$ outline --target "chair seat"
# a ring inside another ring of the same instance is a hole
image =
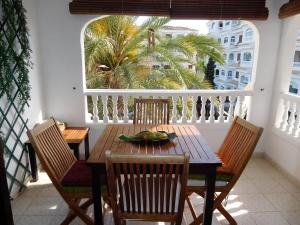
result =
[[[65,187],[91,187],[92,181],[92,176],[90,167],[88,167],[85,160],[77,160],[73,165],[67,172],[64,176],[61,181],[61,184]]]

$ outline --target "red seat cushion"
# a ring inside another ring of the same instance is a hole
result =
[[[71,187],[76,186],[81,186],[90,187],[92,182],[92,176],[90,167],[86,164],[86,160],[78,160],[69,170],[65,175],[63,178],[61,182],[63,186],[67,186]]]

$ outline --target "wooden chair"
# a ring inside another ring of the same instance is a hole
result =
[[[222,204],[223,200],[227,197],[229,193],[239,178],[247,164],[251,156],[262,133],[263,129],[252,124],[236,116],[226,137],[217,154],[221,160],[223,165],[217,169],[216,186],[216,190],[213,208],[219,210],[231,225],[237,225],[237,223],[231,215],[225,209]],[[191,181],[189,179],[186,195],[186,199],[191,210],[194,221],[192,224],[200,224],[204,215],[197,217],[194,209],[189,197],[192,193],[196,193],[203,197],[205,196],[205,187],[203,179],[196,176],[190,176]]]
[[[108,188],[111,198],[111,204],[113,211],[114,220],[116,225],[124,224],[125,220],[156,221],[171,222],[180,225],[182,221],[184,206],[184,196],[186,188],[189,164],[189,155],[170,155],[166,156],[160,155],[146,155],[140,154],[136,155],[130,154],[113,153],[110,151],[106,151],[106,162],[108,182]]]
[[[134,102],[134,114],[133,123],[136,124],[169,124],[169,100],[167,99],[136,99],[135,97]]]
[[[69,224],[77,215],[86,224],[94,225],[94,222],[85,212],[92,203],[91,174],[90,168],[86,165],[84,160],[77,160],[68,145],[65,141],[54,119],[51,119],[39,125],[27,133],[31,143],[33,146],[35,151],[39,158],[43,168],[47,173],[55,187],[70,208],[70,212],[62,223],[63,224]],[[85,202],[80,205],[80,199],[87,198]]]

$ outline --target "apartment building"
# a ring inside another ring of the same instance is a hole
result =
[[[215,76],[214,81],[217,89],[243,89],[250,83],[251,79],[253,61],[254,47],[255,47],[254,32],[253,30],[247,22],[236,20],[210,20],[207,24],[209,30],[208,35],[217,39],[224,49],[224,55],[225,64],[223,65],[216,63]]]

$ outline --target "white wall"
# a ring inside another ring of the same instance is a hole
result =
[[[295,141],[291,141],[292,137],[288,138],[276,131],[275,125],[276,117],[281,113],[277,113],[278,105],[280,97],[280,92],[287,92],[289,87],[292,70],[296,41],[297,33],[300,28],[300,15],[297,15],[283,20],[282,29],[282,33],[280,45],[280,50],[278,56],[278,61],[276,69],[276,77],[274,85],[273,94],[274,98],[273,98],[269,123],[267,141],[266,139],[265,147],[267,156],[270,158],[278,165],[295,178],[300,181],[300,176],[299,172],[300,164],[300,145]]]
[[[43,90],[45,105],[45,117],[53,116],[72,125],[85,126],[85,120],[82,69],[82,64],[80,44],[80,35],[82,28],[88,21],[97,16],[90,16],[70,15],[68,7],[69,0],[35,0],[37,9],[39,37],[39,42],[41,73],[43,77]],[[270,11],[270,15],[268,21],[253,21],[259,33],[259,50],[255,54],[258,58],[257,66],[254,62],[254,75],[256,71],[256,82],[253,88],[255,92],[252,102],[252,106],[250,118],[252,122],[266,128],[269,120],[269,110],[272,98],[277,59],[277,55],[280,38],[281,28],[281,23],[277,15],[279,8],[285,1],[275,1],[269,0],[267,3]],[[215,138],[213,130],[202,129],[203,133],[216,150],[221,141]],[[265,148],[262,140],[258,147],[257,151],[262,152]],[[220,133],[220,137],[225,135],[226,129],[217,129],[215,130]],[[91,137],[96,137],[100,134],[92,129],[95,134],[91,134]],[[266,136],[267,130],[264,131],[263,140]],[[94,142],[94,138],[91,138],[91,147]]]

